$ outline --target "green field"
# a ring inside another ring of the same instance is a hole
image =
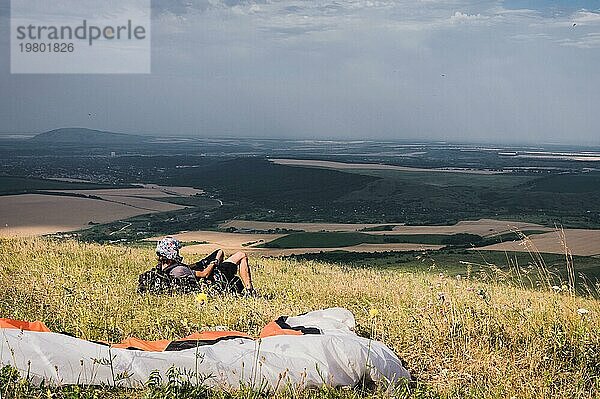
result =
[[[589,193],[595,193],[600,192],[600,174],[596,173],[578,174],[567,174],[555,175],[538,179],[532,182],[530,186],[532,190],[556,193],[576,193],[580,194]]]
[[[383,170],[369,169],[345,169],[344,171],[357,174],[401,181],[408,183],[423,183],[436,186],[445,187],[457,186],[486,187],[493,187],[498,189],[507,188],[511,188],[521,184],[525,184],[536,179],[534,176],[509,174],[484,174],[468,173],[448,172],[426,171]]]
[[[480,247],[506,241],[513,241],[522,238],[519,234],[513,232],[487,237],[483,237],[479,235],[462,233],[449,235],[445,234],[389,234],[377,235],[358,232],[302,232],[287,235],[261,245],[265,248],[327,248],[348,247],[363,244],[386,244],[403,243],[437,245],[456,247]],[[542,231],[524,231],[520,234],[530,235],[540,233]]]
[[[12,176],[0,176],[0,195],[7,195],[29,193],[52,190],[78,190],[116,188],[126,188],[132,186],[119,185],[119,186],[104,184],[69,182],[54,180]]]

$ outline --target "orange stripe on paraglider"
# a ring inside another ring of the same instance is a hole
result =
[[[289,329],[283,329],[279,324],[274,321],[272,321],[263,328],[260,334],[260,338],[264,338],[273,336],[284,335],[294,335],[296,336],[301,335],[305,335],[300,331]]]
[[[19,329],[24,331],[45,332],[52,332],[43,322],[39,321],[30,322],[10,319],[4,318],[0,318],[0,328]]]
[[[165,350],[171,342],[200,341],[217,341],[224,338],[236,337],[253,339],[250,335],[237,331],[205,331],[191,334],[189,336],[174,341],[164,340],[148,341],[132,337],[125,339],[119,343],[110,345],[114,348],[131,349],[136,349],[146,351],[160,352]],[[0,318],[0,328],[20,329],[24,331],[45,332],[52,332],[42,321],[29,322],[5,318]],[[273,321],[266,325],[262,330],[260,334],[260,338],[281,335],[293,335],[295,336],[304,335],[303,332],[292,329],[282,328],[277,322]]]

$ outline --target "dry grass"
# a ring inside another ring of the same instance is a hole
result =
[[[193,295],[171,296],[140,296],[135,294],[137,274],[153,265],[153,250],[79,243],[74,241],[56,242],[39,239],[0,240],[0,316],[29,320],[41,319],[53,330],[67,332],[86,339],[117,340],[129,336],[152,339],[180,337],[193,331],[223,326],[256,335],[267,322],[282,314],[294,314],[331,306],[344,306],[356,315],[359,334],[373,336],[393,348],[419,380],[443,397],[511,398],[591,398],[600,396],[600,301],[571,295],[568,290],[556,292],[550,288],[526,290],[497,282],[485,283],[467,278],[458,279],[419,271],[407,272],[349,268],[313,262],[300,262],[276,259],[253,259],[254,275],[261,297],[254,299],[216,297],[203,304],[197,303]],[[372,320],[369,315],[370,309],[378,309],[378,315]]]

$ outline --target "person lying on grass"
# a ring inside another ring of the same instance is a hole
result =
[[[182,263],[183,259],[178,252],[181,247],[181,243],[176,239],[170,236],[162,239],[157,243],[156,252],[161,270],[168,273],[170,277],[179,278],[193,276],[198,280],[202,279],[208,284],[210,284],[222,290],[226,290],[253,296],[255,292],[252,282],[251,273],[247,255],[243,252],[237,252],[223,261],[224,253],[221,249],[216,250],[208,256],[193,264],[187,265]]]

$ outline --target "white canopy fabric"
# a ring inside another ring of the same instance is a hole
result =
[[[235,389],[241,386],[260,387],[275,391],[291,387],[295,388],[355,386],[364,379],[368,381],[396,383],[402,379],[410,379],[410,374],[402,365],[398,357],[384,344],[357,336],[353,331],[355,324],[354,316],[347,310],[339,307],[311,312],[301,316],[287,318],[286,323],[292,327],[300,326],[318,328],[322,334],[273,336],[256,340],[237,338],[220,341],[214,344],[178,351],[156,352],[111,348],[107,346],[57,333],[24,331],[8,328],[0,329],[0,355],[2,364],[15,366],[23,377],[29,376],[35,384],[43,381],[54,384],[82,384],[97,385],[104,384],[133,387],[141,386],[147,381],[153,371],[157,371],[164,377],[167,370],[173,366],[183,372],[197,373],[206,378],[203,383],[208,386]]]

